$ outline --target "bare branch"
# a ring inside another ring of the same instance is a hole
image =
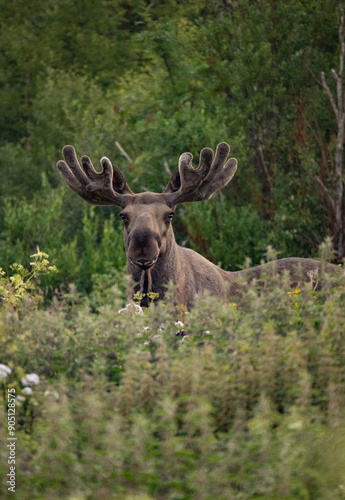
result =
[[[337,120],[338,120],[338,110],[332,94],[328,86],[326,81],[324,71],[323,73],[322,71],[321,76],[322,85],[329,98],[331,104]]]
[[[257,147],[259,154],[260,159],[264,172],[266,176],[266,180],[269,188],[269,191],[272,191],[272,180],[266,160],[264,154],[262,144],[262,142],[257,131],[255,131],[254,136],[255,140],[257,141],[258,147]]]
[[[260,143],[259,144],[258,149],[260,157],[261,162],[265,173],[267,182],[269,187],[269,190],[272,191],[272,181],[268,168],[266,161],[264,156],[263,149]]]
[[[340,64],[339,65],[339,76],[341,77],[343,73],[344,60],[345,50],[345,45],[343,33],[344,27],[344,10],[342,4],[339,5],[339,6],[341,14],[340,18],[339,31],[339,40],[341,44]]]
[[[122,147],[118,141],[115,141],[115,144],[119,150],[121,154],[121,155],[125,157],[129,163],[132,163],[132,160],[126,152]]]
[[[328,189],[325,185],[322,180],[319,176],[315,176],[316,181],[318,182],[321,187],[327,201],[331,207],[335,214],[336,209],[334,200],[331,196]]]
[[[168,160],[164,160],[163,164],[165,169],[167,173],[171,176],[172,172],[167,161]]]
[[[328,171],[328,161],[327,154],[324,147],[322,139],[317,120],[315,118],[314,121],[314,126],[311,125],[307,119],[304,113],[302,115],[305,122],[310,130],[311,133],[314,137],[319,146],[321,154],[322,162],[321,166],[322,164],[323,169]],[[332,154],[330,154],[330,158],[332,162]]]
[[[338,83],[340,79],[337,73],[333,67],[331,70],[331,72],[336,82],[337,83]]]

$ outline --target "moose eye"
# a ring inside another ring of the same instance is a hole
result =
[[[170,223],[174,215],[173,211],[172,213],[170,213],[166,216],[165,221],[168,223]]]
[[[129,219],[128,221],[128,216],[126,214],[122,213],[120,213],[119,216],[122,220],[124,223],[128,223]]]

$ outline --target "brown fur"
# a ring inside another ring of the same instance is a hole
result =
[[[171,223],[171,218],[177,204],[187,201],[197,201],[210,198],[213,193],[228,183],[236,171],[237,163],[234,158],[227,160],[230,147],[225,143],[220,143],[214,157],[212,149],[206,148],[201,151],[199,167],[195,169],[191,165],[192,156],[189,152],[180,156],[179,168],[173,175],[165,191],[160,194],[148,192],[134,194],[128,186],[122,173],[105,158],[101,160],[103,171],[99,173],[95,171],[88,157],[82,157],[83,170],[79,164],[72,146],[66,146],[63,150],[66,162],[60,161],[57,166],[71,188],[90,203],[104,205],[117,205],[122,207],[121,216],[124,222],[124,236],[128,270],[136,284],[135,291],[140,291],[144,294],[143,305],[148,305],[147,294],[152,292],[164,300],[167,286],[172,281],[176,286],[175,304],[182,304],[190,308],[196,295],[207,292],[218,297],[233,297],[239,295],[245,285],[252,282],[264,283],[264,275],[281,274],[286,270],[290,275],[291,286],[295,286],[305,281],[312,281],[319,287],[318,274],[325,270],[341,275],[341,271],[337,266],[327,265],[311,259],[292,258],[280,259],[274,262],[237,272],[226,272],[192,250],[177,245]]]

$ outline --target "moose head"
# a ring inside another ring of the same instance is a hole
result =
[[[185,153],[180,156],[178,167],[172,175],[168,185],[162,193],[143,192],[135,195],[129,187],[122,172],[105,157],[101,159],[102,172],[97,172],[88,156],[82,156],[80,166],[73,146],[66,146],[62,149],[65,161],[58,161],[57,166],[69,186],[87,202],[98,205],[116,205],[122,208],[120,215],[123,221],[125,246],[128,268],[135,281],[140,283],[140,290],[144,293],[151,291],[164,295],[164,286],[172,279],[180,288],[180,300],[186,303],[186,293],[181,292],[181,282],[185,280],[191,272],[193,265],[187,259],[199,254],[193,252],[186,256],[183,248],[176,244],[171,222],[176,206],[181,203],[207,200],[218,190],[225,186],[232,178],[237,168],[237,160],[233,158],[228,159],[230,148],[228,144],[224,142],[218,145],[215,154],[211,148],[205,148],[201,151],[198,168],[192,166],[192,153]],[[203,283],[198,283],[195,288],[199,291],[203,289]],[[202,258],[203,264],[207,263],[214,267],[211,263]],[[189,292],[187,302],[195,292]],[[181,265],[181,258],[185,265]]]

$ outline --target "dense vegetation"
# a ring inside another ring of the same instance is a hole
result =
[[[88,206],[65,186],[54,167],[65,144],[74,144],[78,155],[89,154],[95,163],[105,154],[123,170],[133,191],[160,191],[166,185],[182,151],[191,151],[196,158],[201,148],[227,140],[240,164],[233,182],[209,201],[179,206],[175,229],[178,242],[192,247],[225,269],[238,270],[248,257],[254,264],[272,256],[272,246],[283,256],[317,256],[321,242],[322,257],[341,263],[345,255],[336,245],[335,200],[339,198],[344,219],[343,176],[336,175],[337,120],[321,79],[322,71],[336,100],[332,68],[339,72],[341,7],[333,0],[166,0],[149,2],[145,0],[48,0],[36,2],[1,0],[0,55],[0,373],[0,498],[12,497],[3,479],[8,474],[6,389],[16,389],[17,483],[15,496],[19,499],[219,500],[274,499],[332,500],[345,498],[345,308],[345,282],[332,289],[330,276],[323,292],[314,292],[309,284],[289,292],[284,276],[262,295],[253,286],[240,304],[225,304],[210,297],[200,298],[195,308],[176,322],[178,314],[170,301],[142,312],[135,305],[123,307],[127,285],[121,228],[114,208]]]
[[[276,281],[275,286],[261,296],[253,286],[240,304],[225,304],[211,297],[200,298],[195,308],[184,317],[185,326],[176,321],[176,309],[171,305],[161,303],[144,312],[134,305],[122,307],[121,293],[114,287],[104,292],[99,310],[90,309],[90,298],[82,298],[73,286],[63,301],[55,299],[49,308],[40,307],[42,295],[36,285],[40,274],[51,267],[42,252],[34,256],[33,271],[28,275],[25,269],[14,267],[11,280],[2,274],[0,288],[5,299],[1,307],[0,337],[3,359],[11,370],[0,382],[1,397],[7,397],[7,388],[14,388],[17,396],[16,409],[17,460],[16,465],[16,496],[22,500],[47,499],[186,500],[279,499],[332,500],[344,498],[345,456],[344,424],[345,376],[345,279],[340,287],[330,289],[331,279],[327,277],[324,292],[314,292],[310,284],[289,292],[285,277]],[[7,428],[0,426],[0,474],[3,479],[7,473]],[[5,482],[1,481],[0,498],[12,498]],[[1,405],[0,416],[4,423],[7,417]]]
[[[6,270],[13,261],[25,264],[38,245],[55,260],[60,273],[49,283],[56,288],[73,280],[81,291],[90,291],[95,277],[123,271],[124,260],[118,222],[111,219],[116,210],[106,208],[88,209],[74,193],[68,191],[55,168],[63,146],[69,143],[75,146],[79,155],[89,154],[96,164],[105,154],[122,168],[133,190],[162,190],[181,153],[190,150],[196,157],[202,147],[228,141],[240,164],[232,184],[207,203],[190,204],[179,209],[180,219],[176,225],[178,240],[187,243],[224,268],[238,269],[249,256],[257,264],[270,243],[281,256],[312,256],[327,235],[334,236],[334,211],[328,194],[334,198],[336,190],[334,169],[337,123],[328,97],[321,83],[322,70],[334,97],[336,93],[331,68],[338,70],[341,47],[338,35],[340,13],[338,3],[330,0],[301,1],[241,0],[235,2],[194,0],[190,2],[171,0],[157,2],[135,1],[48,0],[44,2],[7,1],[1,0],[0,66],[0,164],[1,172],[0,263]],[[126,152],[127,158],[120,154],[116,140]],[[341,262],[344,251],[335,256]],[[316,180],[317,175],[327,192]]]

